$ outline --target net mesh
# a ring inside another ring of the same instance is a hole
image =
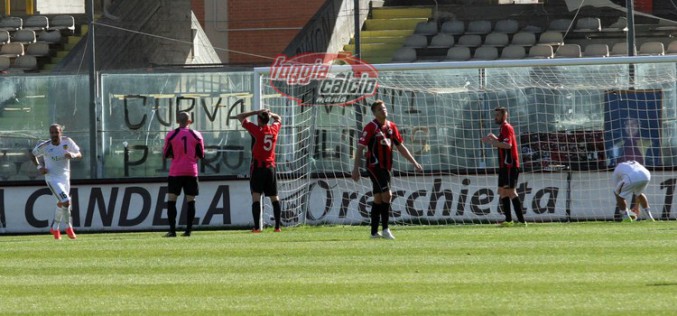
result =
[[[278,143],[280,190],[288,223],[368,223],[371,198],[371,182],[366,176],[356,183],[350,179],[357,139],[364,125],[374,118],[368,106],[376,99],[385,100],[391,121],[397,124],[404,138],[404,144],[426,171],[419,173],[399,154],[394,154],[392,219],[401,224],[423,224],[480,223],[501,221],[504,217],[498,205],[497,180],[497,150],[480,142],[480,138],[489,133],[498,134],[498,126],[493,122],[494,108],[502,106],[509,110],[509,122],[514,126],[520,148],[522,169],[517,189],[523,204],[523,211],[528,221],[601,220],[618,219],[610,181],[610,171],[618,162],[629,159],[640,160],[651,168],[677,165],[677,139],[672,137],[677,129],[675,118],[675,66],[671,64],[638,64],[632,68],[627,65],[543,66],[464,69],[446,68],[379,71],[377,93],[347,106],[308,106],[320,93],[318,84],[294,87],[284,92],[300,97],[293,100],[274,89],[275,84],[265,73],[262,77],[262,105],[282,114],[285,125]],[[659,198],[660,192],[649,192],[649,198]]]

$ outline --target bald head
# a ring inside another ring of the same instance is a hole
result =
[[[177,116],[177,122],[181,127],[185,127],[192,123],[190,116],[187,112],[179,112]]]

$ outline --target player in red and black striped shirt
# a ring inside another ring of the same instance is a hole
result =
[[[365,148],[367,149],[366,156],[366,166],[373,185],[373,203],[371,213],[371,238],[380,238],[395,239],[388,227],[388,223],[392,196],[390,188],[393,146],[409,161],[413,164],[417,171],[422,171],[422,167],[415,159],[404,145],[403,140],[395,123],[387,120],[387,109],[383,101],[377,100],[370,106],[375,119],[367,124],[364,128],[358,143],[356,157],[352,174],[352,179],[356,181],[360,179],[359,165]],[[378,232],[379,218],[382,222],[383,230],[381,236]]]
[[[261,206],[260,202],[262,194],[270,198],[273,209],[275,224],[275,232],[280,232],[281,218],[281,207],[278,195],[276,177],[275,149],[281,125],[281,117],[267,109],[260,110],[247,112],[239,114],[236,117],[253,138],[252,151],[252,159],[250,169],[250,189],[252,196],[252,213],[254,220],[254,224],[253,233],[259,233],[263,230],[260,222],[261,212]],[[251,122],[246,118],[253,115],[257,115],[257,125]],[[268,124],[271,118],[273,120],[272,124]]]
[[[519,152],[515,133],[512,125],[507,122],[508,112],[505,107],[499,107],[495,109],[495,122],[500,125],[500,131],[498,137],[492,133],[482,138],[482,142],[498,148],[499,168],[498,191],[505,218],[504,226],[509,226],[513,225],[510,207],[511,201],[518,220],[519,224],[526,225],[522,211],[522,205],[516,190],[519,174]]]

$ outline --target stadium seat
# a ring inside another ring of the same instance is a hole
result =
[[[658,26],[654,28],[654,30],[659,31],[673,31],[677,30],[677,23],[667,20],[663,19],[659,19],[658,22]]]
[[[460,35],[464,33],[465,33],[465,25],[463,21],[453,20],[452,21],[448,21],[443,23],[440,31],[442,33],[454,35]]]
[[[628,56],[627,42],[619,42],[613,44],[610,52],[610,56]]]
[[[16,42],[26,44],[36,43],[36,35],[34,31],[25,29],[23,30],[19,30],[13,33],[12,42]]]
[[[532,58],[548,59],[554,57],[553,47],[550,45],[542,44],[539,44],[532,46],[529,50],[528,58]]]
[[[522,59],[526,57],[526,52],[524,46],[514,45],[510,45],[503,48],[500,56],[499,59]]]
[[[660,42],[646,42],[642,44],[641,43],[639,50],[639,55],[665,55],[664,43]]]
[[[506,33],[502,33],[492,32],[493,33],[489,33],[486,37],[483,45],[488,46],[502,47],[507,46],[510,42],[507,34]]]
[[[23,19],[19,17],[13,16],[7,16],[0,19],[0,30],[2,30],[12,32],[22,29],[23,25]]]
[[[45,16],[40,16],[36,15],[34,16],[30,16],[24,20],[23,27],[24,30],[28,30],[39,31],[46,30],[49,26],[48,18]]]
[[[532,25],[528,25],[521,29],[521,32],[535,33],[539,33],[543,32],[543,28],[539,26]]]
[[[665,54],[669,55],[673,55],[677,54],[677,40],[676,40],[669,43],[667,48],[666,49]]]
[[[583,54],[584,57],[609,57],[609,50],[608,45],[604,44],[590,44],[585,47]]]
[[[497,21],[494,28],[494,32],[504,33],[509,34],[513,34],[518,32],[519,30],[519,25],[518,21],[510,19],[504,19],[506,20],[501,20]]]
[[[616,32],[627,31],[627,18],[625,17],[619,17],[619,19],[615,22],[608,26],[601,29],[602,32]]]
[[[413,34],[406,38],[404,43],[403,46],[406,47],[419,48],[423,48],[428,46],[427,38],[425,35],[417,34]]]
[[[61,43],[62,39],[62,36],[60,31],[43,31],[38,34],[38,41],[42,42],[46,42],[52,44],[56,44]]]
[[[552,21],[551,21],[548,27],[547,31],[562,32],[568,32],[572,25],[573,24],[571,19],[556,19]]]
[[[5,44],[10,42],[10,35],[8,31],[4,31],[0,30],[0,44]]]
[[[457,46],[474,47],[478,47],[482,45],[482,39],[480,35],[472,34],[463,34],[459,39]]]
[[[470,49],[467,47],[463,47],[458,46],[454,47],[451,47],[448,51],[446,56],[446,60],[449,61],[466,61],[470,59],[471,57]]]
[[[15,69],[17,69],[25,71],[29,71],[36,70],[38,67],[37,60],[35,56],[25,55],[17,57],[14,62],[11,66],[10,68]]]
[[[20,57],[18,56],[24,55],[24,45],[20,43],[8,43],[1,46],[0,51],[0,56],[4,57],[15,58]]]
[[[578,58],[582,56],[582,53],[580,45],[576,44],[565,44],[558,47],[555,52],[555,58]]]
[[[438,33],[438,26],[436,21],[430,21],[426,22],[420,22],[416,25],[414,34],[427,35],[433,35],[437,33]]]
[[[401,63],[408,63],[413,62],[417,59],[416,51],[414,48],[408,47],[402,47],[395,52],[392,59],[392,62]]]
[[[9,57],[6,57],[0,56],[0,71],[6,71],[10,66],[11,65],[11,61]]]
[[[601,31],[601,22],[599,18],[589,17],[583,17],[585,18],[581,18],[576,21],[576,26],[574,30],[576,32],[584,32],[588,33],[593,32],[597,32]]]
[[[65,32],[68,34],[73,34],[75,31],[75,21],[73,16],[69,15],[58,15],[53,17],[49,21],[49,26],[48,30],[53,31],[58,31]]]
[[[443,33],[439,33],[432,38],[429,47],[441,47],[448,48],[454,45],[455,43],[454,38],[452,35]]]
[[[492,30],[492,26],[490,21],[486,20],[475,20],[470,22],[469,21],[467,30],[466,30],[465,34],[474,35],[485,35],[491,32]]]
[[[562,34],[562,33],[555,31],[547,31],[543,33],[542,33],[539,38],[538,44],[553,45],[562,45],[564,44],[564,40]]]
[[[514,34],[510,45],[528,46],[532,46],[536,44],[536,36],[534,33],[528,32],[519,32],[515,34]]]
[[[499,56],[497,47],[492,46],[481,46],[476,49],[473,57],[472,60],[493,60],[498,59]]]
[[[38,42],[27,46],[25,54],[28,55],[39,57],[45,56],[49,56],[50,54],[50,50],[49,43],[43,42]]]

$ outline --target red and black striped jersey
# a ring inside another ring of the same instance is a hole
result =
[[[396,124],[387,120],[382,125],[375,119],[365,126],[358,142],[358,144],[365,146],[367,150],[366,154],[367,158],[367,168],[373,169],[380,168],[388,170],[392,170],[392,156],[393,146],[398,146],[403,143],[403,139],[397,128]]]
[[[512,145],[510,149],[506,149],[498,148],[499,157],[499,168],[519,168],[519,149],[517,144],[516,137],[513,127],[507,122],[504,122],[500,127],[500,131],[498,137],[498,141],[504,143]]]

